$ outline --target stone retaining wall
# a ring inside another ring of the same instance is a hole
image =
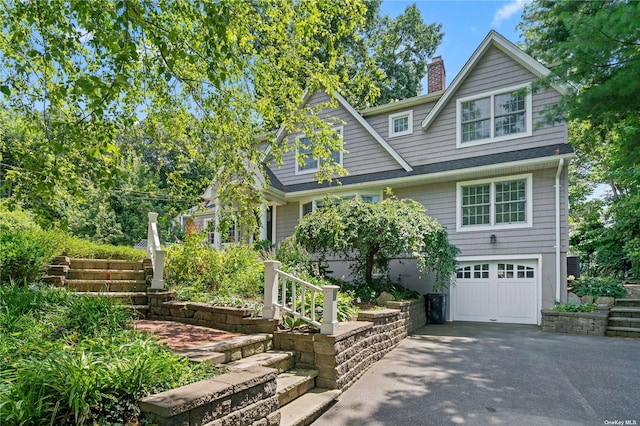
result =
[[[607,328],[608,318],[608,310],[597,310],[593,312],[586,313],[580,312],[559,312],[552,310],[542,310],[542,322],[541,327],[542,331],[549,332],[585,335],[591,335],[604,336]]]
[[[145,419],[159,426],[174,426],[197,425],[217,426],[228,425],[253,425],[274,426],[280,424],[280,414],[278,410],[277,387],[276,381],[277,369],[256,366],[242,371],[234,371],[209,379],[146,397],[138,402]]]
[[[426,325],[426,311],[424,299],[415,299],[417,300],[403,301],[393,301],[387,302],[386,307],[392,309],[397,309],[401,310],[400,319],[406,321],[405,325],[408,333],[410,334],[422,326]]]
[[[253,310],[249,309],[213,306],[207,303],[185,302],[175,301],[175,293],[166,291],[156,292],[148,291],[149,311],[147,315],[147,319],[173,321],[214,328],[227,331],[246,334],[261,333],[272,333],[278,328],[278,320],[257,318],[251,317]]]
[[[360,312],[358,320],[340,324],[338,333],[334,335],[323,335],[316,333],[290,332],[280,331],[274,333],[273,345],[275,350],[293,350],[296,356],[296,365],[302,368],[317,369],[316,386],[334,389],[345,389],[355,382],[369,367],[396,346],[408,333],[425,324],[426,319],[423,301],[408,301],[406,302],[390,302],[396,309],[385,309]]]

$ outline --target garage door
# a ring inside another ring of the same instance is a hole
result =
[[[453,307],[453,321],[469,321],[537,324],[537,289],[538,275],[537,261],[533,260],[517,261],[465,262],[459,265],[456,278],[456,284],[452,290]]]

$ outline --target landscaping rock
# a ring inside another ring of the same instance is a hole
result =
[[[602,296],[597,298],[595,303],[599,305],[613,306],[615,302],[615,298],[611,297],[606,297]]]
[[[387,292],[382,292],[378,298],[376,300],[376,304],[383,307],[386,306],[387,302],[395,300],[394,296]]]
[[[580,304],[581,302],[581,298],[574,293],[573,292],[569,292],[568,294],[568,298],[567,302],[569,303]]]
[[[581,302],[584,304],[589,304],[594,303],[594,297],[589,295],[587,295],[581,297]]]

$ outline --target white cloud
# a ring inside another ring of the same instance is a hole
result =
[[[494,27],[499,27],[502,22],[510,19],[516,14],[521,12],[525,4],[532,0],[514,0],[507,4],[506,4],[495,13],[491,26]]]

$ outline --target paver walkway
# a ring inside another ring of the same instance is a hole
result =
[[[159,341],[165,343],[170,347],[175,350],[212,343],[228,339],[233,337],[240,336],[240,334],[199,326],[184,324],[178,322],[168,321],[142,320],[135,321],[134,328],[140,331],[149,332],[157,336]]]

